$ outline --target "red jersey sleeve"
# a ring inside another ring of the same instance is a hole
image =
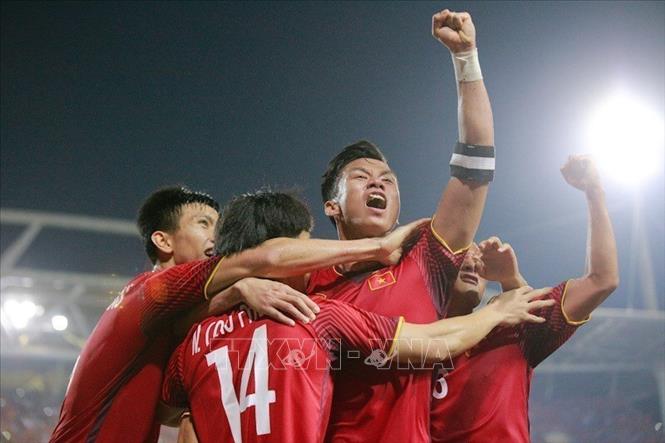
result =
[[[209,259],[174,266],[150,276],[143,282],[141,302],[141,328],[144,334],[149,335],[166,321],[172,319],[174,315],[190,308],[206,298],[205,290],[209,279],[211,278],[222,258],[217,256]]]
[[[167,365],[162,386],[162,402],[171,407],[188,407],[188,398],[187,393],[184,387],[183,378],[183,354],[185,351],[185,343],[183,341],[173,353]]]
[[[391,346],[399,331],[402,319],[398,317],[391,318],[363,310],[345,302],[314,297],[314,299],[319,305],[320,311],[312,325],[318,336],[329,351],[336,353],[343,349],[351,349],[360,351],[363,356],[369,356],[373,351],[380,350],[390,356]]]
[[[557,302],[552,306],[544,308],[534,313],[546,319],[546,322],[539,324],[529,323],[522,326],[522,351],[530,366],[534,368],[546,358],[564,344],[573,334],[579,326],[587,321],[573,322],[568,320],[563,310],[563,302],[566,292],[568,282],[564,281],[550,291],[543,299],[552,298]]]
[[[461,266],[468,248],[452,251],[442,237],[434,231],[431,223],[420,228],[421,232],[414,246],[408,253],[416,262],[425,280],[429,292],[440,319],[444,317],[447,298],[446,293],[450,283],[454,281]]]

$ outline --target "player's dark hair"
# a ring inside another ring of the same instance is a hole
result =
[[[227,256],[256,246],[267,240],[278,237],[296,237],[303,231],[311,231],[313,224],[313,219],[306,205],[292,193],[284,192],[277,192],[265,189],[256,192],[244,194],[231,200],[225,208],[221,219],[217,226],[215,246],[217,254]]]
[[[375,159],[387,163],[387,159],[376,145],[366,140],[361,140],[346,147],[330,161],[326,170],[322,177],[321,188],[321,192],[323,203],[333,199],[336,195],[338,184],[343,168],[352,161],[363,158]],[[334,226],[335,224],[334,217],[329,217]]]
[[[155,263],[158,257],[158,251],[156,246],[152,241],[151,237],[154,232],[161,231],[172,233],[177,230],[184,205],[199,204],[210,207],[219,212],[219,204],[209,194],[193,191],[183,186],[173,186],[160,189],[152,193],[144,202],[139,210],[137,221],[137,225],[144,244],[145,250],[151,261]]]

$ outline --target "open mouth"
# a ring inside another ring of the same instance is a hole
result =
[[[205,256],[210,257],[212,257],[214,254],[214,248],[209,248],[204,251]]]
[[[463,273],[460,275],[460,279],[464,282],[470,284],[477,285],[479,281],[479,279],[476,275],[469,273]]]
[[[385,197],[381,194],[375,193],[371,193],[368,198],[366,202],[366,206],[371,208],[380,209],[385,209],[387,203]]]

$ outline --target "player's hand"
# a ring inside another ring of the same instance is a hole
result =
[[[601,183],[599,174],[595,164],[589,155],[571,155],[566,162],[560,169],[565,181],[570,185],[585,192],[595,190],[601,189]]]
[[[191,421],[191,416],[187,415],[181,419],[179,427],[177,443],[198,443],[198,438],[195,431],[192,420]]]
[[[470,50],[476,47],[476,31],[470,15],[466,12],[455,12],[446,9],[433,15],[432,20],[432,35],[449,49],[451,52],[456,53]]]
[[[244,304],[260,316],[264,315],[274,320],[291,326],[295,325],[295,320],[307,323],[314,320],[320,308],[309,297],[285,284],[275,281],[249,277],[236,282],[234,286],[240,293],[241,298]]]
[[[535,323],[542,323],[547,320],[532,313],[544,307],[555,305],[555,300],[551,299],[539,300],[539,298],[551,292],[552,288],[543,288],[535,290],[528,286],[524,286],[517,289],[505,292],[496,297],[490,305],[499,312],[502,320],[500,324],[504,326],[513,326],[524,322]]]
[[[493,236],[479,243],[480,259],[483,265],[480,269],[479,275],[486,280],[501,282],[504,287],[503,282],[508,282],[517,280],[521,278],[517,258],[512,246],[508,243],[503,243],[500,238]]]
[[[420,227],[431,220],[427,218],[423,218],[400,227],[396,229],[384,237],[379,239],[380,250],[379,254],[378,261],[385,265],[390,265],[397,264],[401,258],[403,252],[412,246],[418,235]]]

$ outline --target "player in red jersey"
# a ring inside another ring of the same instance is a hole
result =
[[[323,440],[332,399],[331,356],[345,350],[376,366],[383,366],[385,359],[441,361],[450,354],[456,355],[476,343],[497,324],[513,325],[521,321],[543,321],[527,312],[554,303],[550,301],[527,301],[545,292],[523,290],[501,295],[498,303],[467,316],[426,325],[417,325],[403,322],[401,317],[387,317],[365,311],[346,303],[314,296],[321,310],[314,322],[291,328],[268,319],[258,318],[244,310],[205,319],[193,328],[171,358],[164,385],[163,398],[169,405],[190,407],[199,440],[203,442],[227,441],[242,442],[318,442]],[[307,236],[311,227],[311,217],[305,206],[287,194],[260,192],[236,198],[228,207],[218,233],[217,249],[221,255],[228,256],[263,242],[273,236]],[[303,276],[284,280],[297,287],[302,286]]]
[[[485,442],[529,442],[528,398],[530,384],[534,368],[564,343],[617,286],[619,277],[616,246],[611,224],[604,201],[604,193],[595,167],[586,156],[574,156],[569,159],[562,169],[563,176],[570,185],[585,192],[589,211],[589,222],[586,272],[582,277],[568,280],[555,287],[546,298],[557,301],[555,305],[538,313],[548,320],[541,324],[526,324],[515,327],[496,329],[477,346],[453,361],[454,369],[437,379],[433,391],[432,418],[432,438],[434,442],[458,443]],[[449,312],[450,316],[468,314],[480,302],[485,283],[479,274],[501,283],[503,290],[522,285],[524,281],[519,272],[516,257],[511,247],[496,237],[480,243],[480,253],[467,256],[455,284]]]
[[[349,266],[328,269],[312,274],[307,293],[322,293],[332,298],[349,302],[363,309],[387,316],[403,315],[408,322],[429,323],[445,316],[446,288],[454,278],[479,225],[494,167],[494,139],[492,111],[478,63],[474,25],[468,13],[453,13],[446,10],[433,15],[432,35],[451,50],[457,82],[459,113],[459,139],[451,159],[451,177],[441,196],[430,227],[422,229],[415,245],[399,264],[367,273],[365,267]],[[343,371],[336,377],[334,399],[329,435],[331,441],[360,442],[372,441],[395,442],[429,442],[429,410],[431,391],[431,374],[427,371],[399,371],[379,370],[357,361],[349,363],[354,369]],[[383,236],[395,226],[400,208],[398,182],[382,153],[370,142],[362,141],[346,148],[331,161],[324,175],[321,189],[326,213],[335,224],[340,240]]]
[[[281,283],[255,279],[228,287],[240,279],[251,275],[267,277],[284,277],[340,262],[360,260],[376,260],[393,263],[402,241],[398,234],[391,239],[349,242],[314,240],[273,239],[270,243],[223,260],[218,257],[207,258],[213,251],[214,228],[218,215],[216,202],[206,195],[179,188],[167,188],[152,195],[144,204],[139,216],[139,227],[144,238],[147,253],[156,265],[154,271],[141,274],[129,283],[103,314],[77,360],[63,403],[58,423],[51,437],[51,442],[110,441],[156,441],[159,429],[154,417],[162,380],[163,369],[174,346],[171,335],[172,321],[176,315],[204,301],[208,294],[216,294],[215,303],[227,310],[241,302],[279,321],[292,322],[284,314],[307,322],[318,309],[314,303],[302,294]]]
[[[103,314],[76,362],[61,410],[59,421],[51,437],[51,442],[114,441],[155,441],[158,434],[158,427],[154,424],[155,394],[162,376],[162,368],[168,355],[168,337],[156,328],[179,309],[183,309],[201,297],[199,292],[215,262],[197,262],[212,253],[214,240],[213,229],[218,217],[218,204],[208,195],[177,188],[168,188],[156,192],[147,199],[140,212],[138,223],[148,255],[155,264],[155,271],[142,274],[128,284]],[[184,277],[192,270],[196,275],[192,280]],[[194,262],[184,268],[175,264]],[[168,272],[157,272],[162,269],[173,269]]]

